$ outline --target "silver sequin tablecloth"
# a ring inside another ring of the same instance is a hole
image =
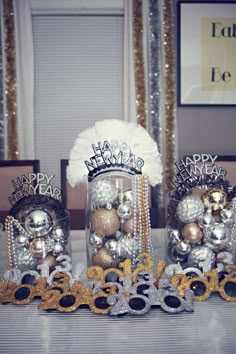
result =
[[[216,294],[206,301],[201,303],[194,302],[194,313],[183,313],[176,315],[168,314],[159,309],[152,309],[149,313],[142,317],[127,316],[120,318],[96,315],[85,309],[69,314],[38,312],[36,301],[27,306],[5,305],[0,305],[0,354],[16,353],[35,354],[52,353],[65,354],[120,353],[124,354],[131,353],[186,354],[184,353],[211,354],[215,353],[236,354],[236,326],[234,320],[236,320],[236,303],[227,303]],[[82,232],[73,231],[72,236],[73,262],[85,261],[85,241]],[[155,253],[159,259],[164,256],[165,248],[165,230],[154,230],[153,235]],[[3,274],[6,264],[4,237],[0,241],[0,270]]]

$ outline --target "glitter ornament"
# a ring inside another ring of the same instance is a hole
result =
[[[203,229],[212,227],[215,223],[215,220],[212,214],[212,210],[210,209],[208,209],[205,214],[201,216],[198,220],[198,223],[201,228],[203,228]]]
[[[119,230],[120,226],[120,222],[116,211],[114,208],[110,209],[101,208],[96,210],[95,211],[92,216],[92,224],[94,229],[96,233],[101,235],[102,236],[107,236],[111,235],[115,233]]]
[[[120,204],[117,210],[117,213],[121,220],[121,223],[125,223],[126,220],[128,220],[131,214],[131,208],[129,204],[123,203],[124,204]]]
[[[32,211],[26,216],[25,223],[25,227],[28,232],[34,236],[32,237],[40,237],[44,236],[49,233],[52,227],[52,219],[46,211],[36,209]]]
[[[49,250],[48,246],[46,242],[43,238],[36,238],[31,242],[30,246],[30,250],[31,254],[35,257],[46,257],[47,254]]]
[[[218,212],[224,208],[226,208],[225,207],[227,203],[227,194],[221,189],[212,189],[205,192],[204,192],[202,196],[202,200],[204,204],[207,208],[211,208],[213,212]]]
[[[215,260],[215,255],[213,251],[208,247],[205,245],[200,245],[202,246],[197,246],[193,248],[188,257],[188,263],[191,267],[192,266],[200,268],[204,268],[203,271],[207,271],[211,269],[213,267]]]
[[[114,240],[115,239],[108,240],[105,244],[105,248],[109,250],[111,253],[113,255],[124,258],[132,258],[133,252],[138,252],[138,243],[134,237],[133,238],[131,234],[127,234],[120,237],[118,241]]]
[[[224,223],[227,227],[231,228],[233,225],[235,221],[235,217],[236,215],[234,210],[232,209],[228,209],[224,208],[226,209],[221,210],[220,215],[222,223]]]
[[[103,245],[103,237],[100,235],[96,233],[92,233],[89,238],[89,243],[94,246],[98,248],[101,248]]]
[[[118,267],[119,262],[118,258],[113,257],[109,250],[103,247],[98,250],[97,249],[97,253],[92,255],[92,264],[98,266],[102,267],[103,269],[114,268]]]
[[[205,231],[205,240],[209,242],[214,248],[214,250],[224,250],[227,245],[229,241],[230,233],[228,228],[222,223],[215,223],[215,225],[210,229]]]
[[[24,271],[30,269],[34,269],[36,266],[36,259],[32,254],[27,248],[24,247],[16,250],[16,255],[18,267],[21,271]]]
[[[192,244],[196,243],[200,241],[201,241],[202,237],[203,237],[203,233],[201,229],[198,224],[194,223],[189,223],[185,225],[182,230],[182,233],[184,240],[189,242]]]
[[[137,219],[138,221],[137,214],[135,218],[132,214],[128,219],[128,220],[125,221],[125,223],[121,224],[121,230],[125,232],[126,233],[133,233],[134,231],[134,219],[136,222],[136,231],[138,228],[138,224]]]
[[[90,193],[91,203],[93,204],[95,208],[100,207],[102,207],[111,208],[112,206],[115,202],[117,198],[118,194],[118,190],[115,185],[111,181],[107,180],[99,180],[92,183],[91,182]]]
[[[185,198],[178,204],[176,212],[179,220],[184,223],[190,223],[195,221],[196,220],[203,214],[204,210],[204,206],[201,200],[198,198],[194,196],[189,196]]]

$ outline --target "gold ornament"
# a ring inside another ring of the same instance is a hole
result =
[[[188,223],[183,227],[182,232],[183,238],[191,243],[195,243],[199,242],[202,238],[203,237],[203,233],[201,229],[198,224],[194,223]]]
[[[117,268],[119,264],[119,262],[118,258],[113,258],[111,254],[107,249],[103,247],[97,251],[97,253],[92,255],[92,264],[98,266],[102,267],[104,269],[113,268]]]
[[[114,208],[110,209],[100,208],[102,209],[98,209],[93,213],[92,218],[92,224],[94,229],[96,233],[101,235],[102,236],[107,236],[111,235],[115,233],[119,230],[120,226],[120,222],[116,211]]]
[[[129,219],[123,224],[121,224],[121,227],[122,231],[123,231],[128,234],[129,232],[129,234],[134,232],[134,217],[132,214]],[[138,228],[138,219],[137,215],[135,219],[136,221],[136,231]]]
[[[227,203],[227,194],[221,189],[212,189],[204,192],[202,196],[202,200],[206,207],[208,208],[212,208],[212,211],[217,213],[225,207]]]

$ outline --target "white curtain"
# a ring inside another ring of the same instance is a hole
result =
[[[14,0],[15,28],[16,58],[17,97],[18,138],[19,144],[19,159],[35,159],[34,125],[34,69],[33,46],[32,24],[31,15],[31,7],[30,0]]]
[[[126,1],[124,3],[124,120],[135,123],[137,122],[136,111],[136,103],[135,82],[134,64],[133,47],[133,15],[132,0]]]

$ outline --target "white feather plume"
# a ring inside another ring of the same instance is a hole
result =
[[[84,177],[88,175],[88,171],[84,162],[85,160],[89,160],[94,154],[92,144],[97,146],[99,142],[102,143],[106,141],[110,142],[115,140],[127,143],[131,151],[136,157],[141,157],[144,161],[144,165],[142,168],[142,173],[148,176],[150,184],[154,186],[162,181],[162,165],[160,156],[157,145],[148,133],[142,126],[131,123],[125,121],[112,119],[113,120],[105,120],[96,122],[94,126],[85,130],[79,134],[70,153],[69,160],[69,164],[67,168],[67,178],[72,187],[84,180]]]

